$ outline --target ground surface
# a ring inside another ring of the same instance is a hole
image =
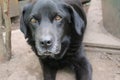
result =
[[[37,58],[33,52],[32,52],[30,47],[26,43],[22,33],[21,32],[17,30],[18,31],[14,31],[12,37],[12,48],[13,46],[12,53],[13,51],[12,59],[8,62],[1,64],[0,65],[0,80],[43,80],[42,75],[41,67]],[[92,48],[93,49],[88,49],[86,50],[87,56],[91,63],[93,67],[93,80],[120,80],[120,53],[116,52],[117,53],[113,52],[110,53],[102,51],[103,50],[98,51]],[[75,80],[73,73],[68,71],[62,70],[64,71],[59,71],[57,75],[57,80]]]
[[[24,35],[18,30],[12,32],[12,58],[9,62],[3,63],[0,64],[0,80],[43,80],[42,74],[41,67],[37,58],[33,52],[31,50],[30,46],[28,46],[24,38]],[[93,67],[93,80],[120,80],[120,52],[118,49],[117,51],[113,50],[107,50],[95,48],[91,47],[93,48],[88,47],[90,48],[86,48],[86,54],[91,63]],[[67,70],[62,70],[57,73],[57,80],[75,80],[74,74],[71,72]],[[99,40],[99,37],[96,38]],[[89,35],[88,37],[90,38]],[[96,0],[92,0],[94,1]],[[96,7],[95,5],[94,7]],[[95,35],[94,37],[96,37]],[[104,31],[103,32],[104,34]],[[103,38],[104,40],[104,37]]]

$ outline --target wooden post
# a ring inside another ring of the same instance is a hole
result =
[[[2,23],[3,19],[2,18],[2,10],[0,5],[0,62],[4,62],[8,60],[9,58],[8,54],[6,50],[5,44],[4,43],[3,36]]]
[[[11,22],[9,12],[9,1],[11,0],[3,0],[2,4],[3,2],[2,8],[3,16],[5,24],[5,40],[3,42],[5,46],[4,50],[5,48],[5,52],[4,55],[7,60],[9,60],[11,57]]]

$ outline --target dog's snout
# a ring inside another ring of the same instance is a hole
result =
[[[40,46],[43,48],[47,49],[51,47],[52,47],[53,42],[52,39],[53,38],[45,38],[41,40],[40,41]]]

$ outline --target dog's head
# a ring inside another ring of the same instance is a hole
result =
[[[85,26],[85,19],[84,14],[82,10],[76,6],[76,9],[72,6],[64,2],[55,0],[37,0],[33,2],[32,2],[25,6],[25,7],[23,10],[20,23],[20,28],[21,30],[24,34],[27,39],[28,37],[28,43],[32,46],[35,51],[37,55],[43,58],[47,57],[58,58],[56,57],[60,58],[63,57],[63,56],[66,52],[74,39],[81,39],[81,37],[83,34]]]

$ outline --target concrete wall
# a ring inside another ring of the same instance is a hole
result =
[[[119,38],[120,38],[120,0],[102,0],[103,10],[103,22],[105,27],[107,31],[111,33],[113,35]]]

